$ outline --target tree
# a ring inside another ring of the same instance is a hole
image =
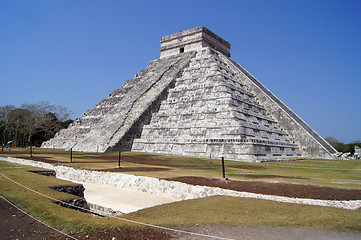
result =
[[[354,149],[355,146],[360,146],[361,148],[361,144],[360,141],[353,142],[348,144],[345,144],[332,137],[328,137],[324,139],[329,143],[339,152],[344,152],[342,153],[349,152],[352,154],[353,154],[355,150]]]
[[[40,146],[42,142],[54,137],[57,132],[61,129],[65,127],[62,126],[69,126],[64,122],[62,122],[58,120],[54,113],[48,112],[50,113],[45,114],[43,119],[39,127],[37,127],[33,135],[32,134],[31,143],[32,143],[36,146]],[[72,122],[72,120],[68,120],[65,122]]]
[[[351,143],[350,142],[351,148],[351,152],[350,150],[351,154],[353,154],[355,153],[355,146],[361,147],[361,142],[360,141],[356,141]]]
[[[73,121],[68,118],[72,112],[66,108],[61,106],[50,105],[48,102],[43,101],[37,104],[22,104],[19,109],[11,105],[0,107],[0,120],[1,138],[6,144],[6,140],[12,140],[16,146],[27,146],[30,144],[35,144],[36,146],[40,146],[42,142],[51,138],[54,137],[55,133],[61,129],[68,126]]]
[[[24,109],[16,108],[9,113],[8,119],[8,123],[9,127],[8,126],[9,134],[9,138],[13,141],[15,145],[22,145],[26,143],[27,135],[27,129],[26,124],[28,116],[32,113]]]
[[[51,105],[47,102],[43,101],[38,104],[24,104],[20,107],[27,110],[31,113],[25,118],[25,122],[26,128],[28,132],[28,144],[33,144],[32,139],[36,132],[44,132],[44,139],[49,139],[54,136],[55,133],[59,130],[61,126],[60,122],[68,119],[71,113],[66,107]]]
[[[347,152],[348,148],[345,144],[340,142],[336,139],[332,137],[328,137],[324,139],[329,142],[338,152]]]
[[[15,106],[11,105],[8,105],[4,106],[0,106],[0,128],[3,136],[2,141],[3,139],[3,143],[6,143],[6,139],[7,131],[9,126],[8,117],[10,112],[15,109]]]

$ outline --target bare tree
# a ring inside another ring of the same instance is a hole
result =
[[[43,131],[45,135],[49,136],[50,132],[54,131],[55,128],[56,132],[61,127],[59,123],[69,119],[69,116],[73,113],[65,107],[52,105],[45,101],[43,101],[37,104],[24,104],[20,107],[29,111],[29,115],[24,118],[25,122],[24,123],[27,129],[28,135],[28,143],[31,144],[31,140],[34,134],[39,130]]]
[[[0,106],[0,126],[3,130],[3,143],[6,143],[6,137],[9,125],[9,113],[16,108],[15,107],[14,105],[7,105],[5,106]]]
[[[52,105],[47,102],[43,101],[37,104],[22,104],[19,109],[11,105],[5,106],[0,106],[0,135],[4,135],[0,138],[6,143],[6,140],[12,140],[16,145],[21,146],[32,144],[36,141],[38,146],[42,141],[47,140],[54,136],[55,133],[65,126],[64,122],[72,122],[69,118],[72,112],[65,107]]]

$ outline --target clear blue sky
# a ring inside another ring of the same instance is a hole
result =
[[[150,60],[159,58],[160,37],[203,25],[231,43],[231,58],[242,65],[323,137],[332,136],[345,143],[361,140],[361,0],[311,0],[293,0],[205,1],[169,1],[55,0],[16,0],[0,0],[0,105],[12,104],[18,106],[24,103],[37,103],[43,100],[52,104],[65,106],[75,112],[73,118],[79,117],[140,70],[145,68]]]

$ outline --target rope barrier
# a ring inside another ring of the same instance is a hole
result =
[[[109,214],[103,214],[106,216],[116,219],[128,222],[135,224],[151,227],[163,230],[192,235],[202,237],[215,239],[228,240],[233,240],[233,239],[214,236],[203,234],[186,231],[171,228],[163,227],[151,224],[144,223],[124,218],[113,216],[107,215]],[[4,175],[4,174],[0,173],[1,176],[18,185],[26,189],[42,196],[58,202],[60,202],[66,205],[79,209],[86,211],[90,213],[97,214],[96,212],[92,212],[91,210],[87,209],[67,203],[65,202],[46,195],[30,188],[23,185]]]

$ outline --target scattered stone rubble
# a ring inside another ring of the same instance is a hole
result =
[[[179,182],[162,180],[155,178],[136,176],[128,174],[96,171],[82,169],[78,169],[71,167],[52,164],[22,159],[0,157],[0,161],[5,161],[13,163],[25,165],[54,170],[57,178],[73,181],[85,182],[99,184],[107,185],[155,194],[167,196],[181,200],[200,198],[211,196],[220,195],[248,198],[252,198],[291,203],[303,204],[333,207],[354,210],[361,207],[361,200],[338,201],[330,200],[307,199],[286,197],[235,191],[213,187],[191,185]]]

